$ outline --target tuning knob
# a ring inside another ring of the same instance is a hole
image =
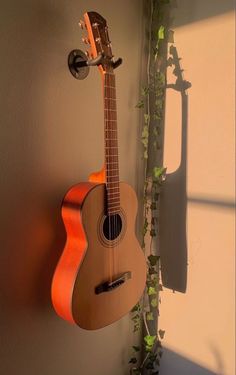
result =
[[[90,42],[88,38],[84,38],[83,36],[82,41],[86,44],[90,44]]]
[[[82,30],[86,28],[85,22],[81,20],[80,20],[78,24],[79,26]]]

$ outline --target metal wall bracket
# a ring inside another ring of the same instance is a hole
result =
[[[89,67],[92,66],[97,66],[103,63],[104,59],[104,55],[102,54],[98,54],[96,58],[92,59],[88,59],[88,58],[84,52],[78,49],[71,51],[68,56],[68,63],[69,69],[74,78],[79,79],[81,80],[86,78],[88,76],[89,72]],[[111,66],[115,69],[122,64],[122,60],[123,59],[119,58],[115,61],[110,61]]]
[[[89,72],[89,67],[87,64],[88,59],[85,53],[79,49],[75,49],[70,52],[68,56],[68,63],[69,69],[74,78],[81,80],[85,79],[88,76]]]

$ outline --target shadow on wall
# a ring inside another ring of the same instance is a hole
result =
[[[218,369],[217,373],[210,370],[202,366],[197,363],[192,361],[187,358],[176,353],[166,348],[164,348],[162,360],[161,359],[160,375],[178,374],[185,375],[221,375],[223,374],[222,369],[223,371],[221,364],[219,367],[219,371]]]
[[[182,74],[182,70],[179,63],[179,58],[176,47],[171,45],[169,51],[170,56],[167,62],[167,66],[174,66],[173,74],[176,76],[176,82],[173,84],[167,84],[166,88],[175,90],[180,93],[181,97],[182,113],[182,120],[181,118],[182,128],[181,157],[180,167],[174,173],[168,174],[163,189],[160,202],[160,210],[161,214],[160,219],[160,245],[161,267],[162,282],[165,287],[180,292],[185,292],[187,284],[187,251],[186,228],[186,209],[187,205],[186,186],[187,149],[188,105],[188,98],[186,90],[191,87],[190,82],[184,80]]]

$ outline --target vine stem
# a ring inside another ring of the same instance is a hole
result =
[[[144,311],[143,315],[143,319],[145,326],[146,331],[149,336],[150,336],[150,332],[148,326],[146,318],[146,314]]]
[[[152,27],[153,19],[154,7],[153,0],[151,0],[151,14],[149,26],[149,34],[148,51],[147,70],[147,86],[149,89],[147,97],[147,111],[148,119],[147,123],[148,127],[148,131],[149,131],[150,123],[150,71],[151,55],[151,51],[152,33]],[[146,181],[147,173],[147,160],[146,158],[145,169],[145,179]],[[148,140],[147,147],[147,151],[148,153],[149,137],[149,132],[148,135]]]

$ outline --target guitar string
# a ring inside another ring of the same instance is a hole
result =
[[[115,85],[114,86],[112,79],[115,77],[109,73],[106,75],[107,79],[107,87],[109,90],[108,94],[106,95],[108,107],[108,119],[107,123],[108,131],[108,153],[109,155],[108,160],[109,182],[114,178],[112,178],[113,172],[111,172],[111,160],[113,160],[113,155],[111,146],[112,136],[111,137],[112,131],[111,125],[112,123],[112,114],[111,109],[112,111],[112,104],[111,106],[112,100],[112,89]],[[115,209],[113,213],[110,204],[111,228],[111,236],[110,240],[114,242],[117,232],[117,214]],[[115,275],[116,271],[115,269],[116,243],[113,242],[113,246],[111,246],[112,260],[112,267],[113,275]],[[111,197],[113,201],[114,196],[109,193],[109,205],[111,202]]]
[[[110,144],[111,134],[110,130],[111,126],[110,127],[111,122],[109,121],[111,118],[110,103],[110,99],[105,99],[106,102],[107,100],[107,118],[106,127],[108,130],[108,153],[107,168],[107,172],[109,172],[109,186],[110,184],[110,179],[111,181],[110,173],[110,169],[111,153]],[[109,237],[111,247],[110,251],[111,255],[112,265],[111,270],[112,268],[112,272],[114,275],[114,260],[113,258],[114,254],[114,250],[112,246],[112,242],[111,242],[114,235],[113,224],[113,218],[111,213],[110,196],[110,191],[109,189],[109,194],[108,196],[107,203],[109,207],[109,228],[109,232],[111,229],[111,236],[109,235],[110,239]],[[105,72],[105,81],[107,81],[107,88],[106,86],[107,95],[105,95],[105,98],[110,98],[110,94],[111,89],[110,88],[109,76],[110,75]],[[106,37],[107,45],[109,45],[109,40],[107,28],[105,28],[105,33]]]
[[[111,239],[112,231],[111,222],[111,218],[109,212],[108,205],[109,207],[108,200],[108,182],[107,173],[108,169],[107,154],[107,149],[105,148],[105,166],[106,172],[105,170],[106,176],[106,185],[105,183],[106,191],[106,213],[104,213],[108,215],[108,225],[109,229],[108,232],[109,240]],[[111,246],[110,240],[109,243],[108,247],[110,247],[109,256],[109,266],[110,282],[112,282],[112,267]],[[96,24],[96,30],[98,34],[98,37],[97,41],[99,42],[101,51],[103,51],[102,40],[98,26]],[[106,93],[107,89],[106,84],[107,79],[106,78],[106,73],[105,71],[103,81],[105,85],[103,92],[104,94],[104,98],[106,98]],[[104,129],[105,129],[104,133],[105,137],[105,146],[106,148],[106,131],[107,127],[106,120],[106,113],[104,113],[105,124]],[[110,156],[109,147],[108,150],[108,162],[110,158]],[[106,99],[104,99],[104,107],[106,110]],[[107,111],[107,115],[109,119],[109,111]],[[108,37],[107,40],[108,42]]]
[[[109,158],[109,180],[112,181],[111,170],[110,166],[112,165],[110,163],[112,159],[111,139],[111,126],[112,122],[110,121],[111,119],[112,114],[111,109],[111,102],[110,98],[112,97],[112,91],[111,87],[113,86],[111,81],[111,77],[109,73],[107,76],[108,77],[108,81],[109,91],[107,97],[109,99],[107,99],[109,111],[108,117],[109,119],[108,123],[109,133],[109,137],[108,144],[109,142],[108,148],[110,157]],[[111,216],[111,223],[112,241],[114,240],[115,234],[115,219],[116,217],[112,211]],[[114,242],[111,250],[112,254],[112,266],[113,276],[115,272],[114,265],[114,257],[115,255]],[[109,194],[109,203],[111,203],[111,199]]]
[[[107,96],[106,94],[107,99],[108,105],[109,110],[107,112],[108,118],[108,123],[107,121],[109,131],[108,132],[108,141],[109,145],[108,150],[108,164],[109,176],[109,180],[112,180],[112,177],[110,176],[110,172],[112,168],[110,168],[110,161],[112,157],[111,140],[112,139],[111,134],[111,126],[112,122],[110,121],[109,120],[111,120],[111,97],[112,99],[111,88],[115,88],[115,77],[113,73],[111,74],[105,72],[105,82],[107,76],[107,80],[109,91]],[[117,217],[116,208],[115,210],[115,214],[112,212],[113,215],[109,215],[109,232],[110,230],[110,224],[111,226],[111,231],[112,237],[109,238],[115,239],[115,238],[117,231]],[[113,276],[115,273],[115,253],[116,251],[115,246],[111,245],[112,249],[111,248],[112,256],[112,262]],[[105,32],[107,44],[108,47],[111,48],[108,34],[108,30],[109,29],[105,28]],[[100,45],[102,48],[101,43],[102,40],[100,34],[99,29],[97,29],[99,36]],[[114,77],[114,84],[112,85],[110,84],[111,78],[113,79]],[[108,208],[111,208],[110,201],[110,191],[109,194],[109,198],[107,202],[109,201],[109,205],[110,207]],[[116,126],[116,133],[117,131],[117,124]],[[117,139],[116,141],[116,147],[117,145]],[[117,162],[118,160],[118,154],[117,156]],[[117,155],[118,153],[118,148],[117,150]],[[118,181],[118,185],[119,187],[119,183]],[[110,213],[112,210],[110,209]],[[115,107],[116,109],[116,104]]]
[[[104,73],[104,110],[105,108],[104,115],[104,127],[105,147],[105,172],[106,176],[105,193],[105,200],[106,204],[105,211],[105,217],[108,216],[108,235],[109,239],[108,244],[108,248],[110,248],[111,228],[111,224],[109,212],[108,197],[108,173],[107,175],[108,167],[108,158],[106,146],[106,137],[107,129],[106,116],[108,116],[108,110],[106,115],[106,92],[107,90],[106,73]],[[112,279],[112,266],[111,251],[109,250],[108,262],[109,264],[109,280],[111,283]]]
[[[110,151],[109,147],[108,150],[108,155],[107,152],[107,147],[105,150],[105,155],[107,155],[106,160],[106,171],[107,179],[106,177],[107,183],[107,212],[108,216],[109,234],[109,258],[110,278],[110,282],[112,282],[112,272],[113,274],[112,265],[112,247],[111,243],[112,233],[112,226],[111,228],[112,221],[110,213],[109,200],[109,194],[108,196],[109,190],[108,173],[109,169]],[[108,96],[106,92],[109,90],[107,90],[108,88],[107,75],[105,72],[105,85],[106,83],[105,92],[105,98]],[[108,122],[106,119],[105,124],[105,130],[107,130],[108,128],[108,139],[110,138],[109,134],[109,127],[107,126]],[[107,106],[107,111],[106,116],[107,114],[107,119],[109,119],[109,109],[108,111],[109,106]],[[105,109],[106,107],[106,99],[104,99],[105,101]],[[105,144],[106,146],[106,142],[105,140]]]

